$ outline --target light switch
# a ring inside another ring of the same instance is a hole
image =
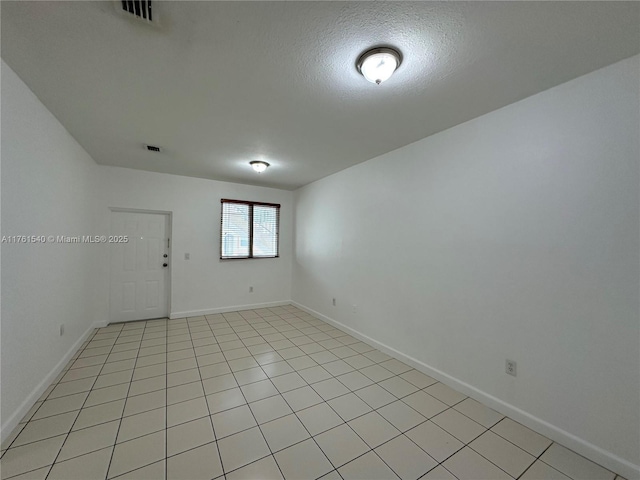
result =
[[[185,253],[184,258],[186,259],[184,260],[189,260],[190,258],[190,253]]]

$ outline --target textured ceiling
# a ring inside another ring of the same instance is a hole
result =
[[[1,2],[1,55],[98,163],[177,174],[292,189],[415,141],[639,52],[640,48],[640,2],[155,2],[161,25],[154,27],[126,18],[115,10],[119,2]],[[353,63],[364,50],[380,44],[396,46],[405,57],[397,73],[380,87],[367,82],[357,72]],[[263,158],[273,166],[260,176],[249,169],[248,161]],[[159,155],[143,150],[142,143],[158,144],[165,150]]]

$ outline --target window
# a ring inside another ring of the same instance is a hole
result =
[[[274,258],[279,257],[279,217],[280,205],[236,200],[221,199],[221,259]]]

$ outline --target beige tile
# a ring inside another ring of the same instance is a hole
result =
[[[313,437],[334,466],[337,468],[365,453],[370,450],[368,446],[348,425],[344,424]]]
[[[278,391],[269,379],[261,381],[242,386],[241,389],[244,395],[247,402],[252,402],[273,396],[278,395]]]
[[[98,376],[93,388],[102,388],[119,384],[129,383],[133,374],[132,370],[131,370],[112,373]]]
[[[398,398],[404,397],[417,391],[418,389],[417,387],[403,379],[397,376],[379,382],[379,385],[385,389]]]
[[[108,355],[104,353],[104,355],[95,356],[83,358],[79,358],[73,363],[71,368],[79,368],[96,365],[100,365],[104,364],[107,359]]]
[[[296,413],[300,419],[310,433],[313,436],[344,423],[342,419],[330,408],[328,404],[322,403],[300,411]]]
[[[280,393],[282,393],[302,387],[308,385],[304,380],[298,373],[293,372],[286,374],[271,378],[271,380]]]
[[[221,347],[228,362],[230,363],[235,360],[251,356],[251,352],[245,347],[232,349],[230,350],[225,350],[222,345]],[[237,365],[242,365],[239,361]]]
[[[199,371],[202,379],[212,378],[218,376],[231,373],[231,370],[226,362],[225,363],[221,363],[207,366],[199,368]],[[179,373],[184,373],[183,371]],[[173,375],[178,375],[178,373]]]
[[[129,416],[166,406],[166,390],[160,390],[135,396],[131,396],[126,399],[126,404],[124,410],[124,417]]]
[[[277,464],[273,456],[269,456],[234,471],[226,475],[226,480],[284,480]]]
[[[251,403],[249,406],[259,425],[260,424],[270,421],[293,412],[281,396],[274,396]]]
[[[334,376],[342,375],[354,371],[354,368],[344,360],[337,360],[332,362],[326,363],[322,365],[324,369]],[[346,360],[350,359],[345,359]]]
[[[312,388],[326,401],[348,393],[350,392],[346,387],[335,378],[331,378],[314,384],[313,383]]]
[[[100,373],[103,374],[114,373],[133,369],[136,364],[136,359],[130,359],[128,360],[124,360],[116,362],[112,362],[104,365]]]
[[[276,377],[282,375],[293,372],[294,370],[287,362],[283,361],[282,362],[278,362],[270,364],[264,365],[262,367],[263,370],[267,375],[270,378]]]
[[[255,427],[230,436],[218,441],[218,446],[222,458],[222,462],[226,471],[231,471],[241,467],[270,454],[269,448],[262,435],[258,427]]]
[[[33,416],[31,420],[35,420],[51,416],[78,410],[81,408],[85,400],[89,394],[89,392],[83,392],[81,393],[44,401]]]
[[[163,430],[165,429],[166,421],[166,410],[165,407],[129,416],[122,419],[118,434],[117,443],[121,443],[139,437]]]
[[[129,393],[129,396],[133,396],[151,392],[159,390],[164,390],[166,387],[166,376],[158,376],[154,377],[145,379],[131,382]]]
[[[333,470],[333,467],[322,451],[311,438],[302,442],[292,446],[275,454],[274,456],[283,474],[286,479],[302,479],[317,478]]]
[[[396,359],[391,359],[384,362],[380,363],[380,365],[393,373],[397,375],[410,371],[413,368],[406,364]]]
[[[217,445],[214,441],[207,444],[174,456],[167,459],[167,480],[180,480],[211,479],[220,476],[223,472]]]
[[[52,468],[47,478],[49,480],[102,480],[106,478],[113,447],[109,447],[88,454],[80,456],[64,461],[59,460]]]
[[[169,427],[200,418],[210,415],[205,397],[199,398],[176,404],[167,407],[167,427]]]
[[[285,400],[288,404],[295,412],[323,402],[323,400],[311,387],[307,386],[287,392],[282,395]]]
[[[164,376],[167,372],[167,364],[163,363],[157,363],[159,364],[147,365],[149,366],[136,367],[133,374],[132,380],[136,381],[159,376]]]
[[[389,480],[398,478],[396,474],[372,451],[364,455],[341,467],[338,471],[344,480]]]
[[[182,350],[174,351],[168,353],[167,351],[165,361],[170,362],[191,358],[195,358],[196,354],[194,349],[186,349]],[[210,348],[208,347],[198,347],[201,348]]]
[[[319,365],[307,369],[299,370],[298,373],[307,383],[311,384],[315,383],[332,378],[332,375]]]
[[[242,406],[234,408],[215,414],[211,416],[215,430],[215,434],[218,440],[219,439],[229,436],[257,425],[252,413],[247,405],[242,405]]]
[[[208,354],[204,355],[197,356],[197,362],[199,367],[225,362],[226,364],[226,360],[224,356],[221,352],[217,352]],[[211,345],[206,347],[198,347],[201,348],[213,348],[215,347]],[[217,345],[215,348],[218,348]]]
[[[427,394],[422,391],[418,391],[402,399],[402,401],[427,418],[430,418],[444,411],[449,408],[447,405],[428,394]]]
[[[374,409],[376,409],[396,401],[396,397],[391,394],[378,385],[371,385],[356,391],[355,394],[363,400]]]
[[[170,374],[167,375],[167,387],[171,387],[193,382],[201,380],[201,371],[197,369],[191,369],[183,371]],[[207,378],[209,377],[203,376],[202,378]]]
[[[66,436],[64,435],[36,442],[23,446],[11,448],[6,452],[0,461],[0,469],[4,478],[8,478],[23,473],[38,469],[53,463]]]
[[[252,368],[240,371],[234,372],[234,375],[239,385],[245,385],[257,382],[268,378],[260,367]]]
[[[349,393],[349,394],[338,397],[327,402],[336,413],[346,422],[371,411],[371,408],[357,396],[353,393]]]
[[[210,417],[205,417],[200,419],[178,425],[167,429],[167,455],[171,456],[182,452],[211,442],[215,440]]]
[[[85,408],[81,410],[73,427],[73,430],[76,430],[107,422],[121,418],[123,412],[125,401],[124,399],[116,401]]]
[[[198,364],[195,358],[189,358],[185,359],[167,362],[167,373],[175,373],[181,371],[198,368]]]
[[[453,389],[442,383],[438,382],[426,388],[424,391],[450,406],[457,404],[463,400],[467,397],[461,393],[456,391]]]
[[[457,438],[465,444],[470,442],[484,432],[485,428],[467,417],[452,409],[450,409],[430,419],[433,422]]]
[[[490,431],[488,431],[469,444],[471,448],[512,476],[518,478],[535,460],[535,458],[516,446]]]
[[[356,369],[361,369],[376,364],[374,362],[363,355],[358,355],[353,357],[349,357],[344,360],[347,364]]]
[[[205,394],[202,383],[201,381],[194,382],[174,387],[167,388],[166,392],[167,402],[169,405],[204,396]]]
[[[536,457],[540,456],[544,450],[553,442],[549,439],[508,418],[505,418],[491,429],[492,431],[513,443]]]
[[[412,428],[425,421],[426,421],[426,418],[399,400],[377,410],[379,414],[383,416],[389,422],[402,432],[404,432]]]
[[[255,355],[254,358],[259,365],[265,365],[283,361],[282,357],[276,352],[267,352],[259,355]]]
[[[465,447],[444,462],[443,466],[461,480],[501,480],[499,479],[509,480],[512,478],[506,473],[468,447]]]
[[[403,480],[416,480],[432,469],[437,466],[437,462],[423,451],[404,435],[401,435],[382,445],[374,450],[390,468]]]
[[[74,421],[78,415],[78,411],[67,413],[28,422],[11,446],[14,447],[56,436],[70,431]]]
[[[129,388],[129,384],[121,384],[115,386],[99,389],[95,389],[90,392],[84,405],[85,408],[126,398]]]
[[[309,438],[309,434],[303,425],[294,414],[279,418],[270,422],[262,424],[260,428],[272,452],[276,452],[288,447],[305,439]]]
[[[372,412],[354,419],[349,422],[350,427],[373,449],[384,443],[401,434],[401,432],[392,425],[383,417],[376,412]]]
[[[438,382],[435,379],[416,370],[410,370],[401,374],[400,377],[416,386],[417,388],[422,389],[427,387]]]
[[[204,388],[204,390],[207,395],[219,392],[233,388],[238,387],[237,383],[233,374],[224,374],[226,375],[215,376],[217,377],[208,378],[202,381]]]
[[[33,470],[23,474],[11,477],[11,480],[45,480],[50,470],[51,466],[47,466],[36,470]]]
[[[58,461],[66,460],[81,455],[109,447],[115,444],[117,434],[120,421],[116,420],[114,421],[71,432],[68,437],[60,453]]]
[[[88,379],[83,379],[61,383],[54,387],[46,400],[74,394],[91,390],[94,384],[95,378],[86,378]]]
[[[544,453],[540,458],[540,460],[572,478],[582,480],[601,479],[614,480],[615,474],[570,450],[554,442]]]
[[[438,466],[422,477],[422,480],[457,480],[456,477],[443,467],[442,466]]]
[[[374,384],[368,377],[357,371],[353,371],[339,376],[336,378],[344,385],[352,391],[358,390],[365,387]]]
[[[102,369],[102,365],[97,365],[81,368],[77,368],[69,370],[63,375],[60,381],[63,382],[71,381],[86,378],[96,378]]]
[[[134,359],[138,356],[140,350],[134,349],[128,349],[131,347],[127,345],[126,350],[116,352],[112,352],[108,357],[106,361],[107,363],[114,362],[118,362],[123,360]]]
[[[406,432],[406,435],[431,456],[439,462],[443,461],[462,448],[464,444],[441,428],[430,421],[428,421]]]
[[[519,478],[522,480],[571,480],[570,478],[543,462],[538,460]]]
[[[485,406],[473,399],[468,398],[454,406],[455,409],[480,424],[486,428],[490,428],[500,421],[505,416]]]
[[[165,431],[155,433],[119,444],[117,444],[114,450],[108,476],[110,478],[123,474],[163,459],[165,456]],[[132,478],[136,478],[135,474]]]
[[[238,388],[234,388],[209,395],[207,395],[206,400],[211,414],[217,413],[232,408],[245,404],[246,402],[241,390]]]

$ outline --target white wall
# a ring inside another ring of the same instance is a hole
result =
[[[171,304],[172,317],[201,314],[255,305],[288,302],[291,297],[291,276],[293,209],[293,193],[289,191],[127,169],[118,167],[99,166],[102,231],[109,232],[109,208],[122,208],[167,211],[172,212]],[[280,233],[280,259],[220,260],[220,202],[222,198],[258,201],[281,204]],[[102,251],[98,307],[101,317],[108,320],[109,269],[108,252],[108,247]],[[190,253],[190,260],[185,260],[184,253]],[[254,286],[254,293],[249,293],[249,286]]]
[[[640,463],[639,156],[639,60],[636,56],[308,185],[296,192],[295,254],[293,272],[293,300],[438,370],[437,375],[510,413],[610,467],[629,472]],[[518,361],[518,376],[514,379],[503,372],[506,357]]]
[[[1,413],[3,438],[12,429],[53,378],[57,368],[61,368],[67,355],[73,353],[94,322],[93,298],[96,246],[75,244],[6,244],[2,244],[1,346]],[[95,164],[89,156],[8,66],[2,61],[1,69],[2,127],[1,232],[3,236],[24,235],[90,235],[94,233],[95,202],[93,198]],[[59,325],[65,323],[65,336],[59,336]]]

